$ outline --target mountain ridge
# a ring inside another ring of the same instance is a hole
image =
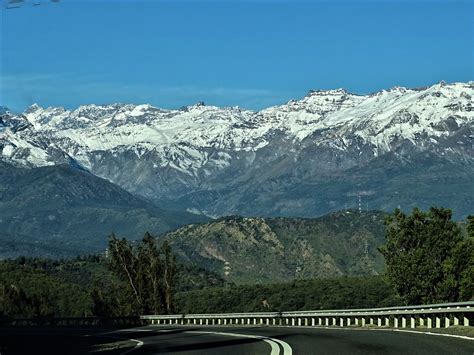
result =
[[[207,221],[204,217],[180,211],[170,211],[156,206],[143,198],[137,197],[117,186],[88,172],[69,165],[48,166],[29,169],[17,168],[0,161],[0,208],[2,212],[0,219],[0,239],[2,243],[0,250],[0,257],[14,257],[24,255],[34,255],[54,257],[71,256],[105,250],[107,243],[107,237],[112,231],[132,239],[140,238],[147,231],[157,235],[190,223]]]
[[[356,95],[342,89],[311,91],[301,99],[258,111],[245,110],[237,107],[221,108],[200,103],[177,110],[160,109],[147,104],[85,105],[72,111],[61,108],[32,106],[21,115],[3,114],[3,121],[18,122],[0,130],[0,158],[11,163],[29,167],[67,163],[75,163],[133,193],[176,208],[214,216],[236,214],[270,216],[286,215],[315,216],[357,204],[353,196],[361,195],[371,208],[389,210],[398,206],[407,207],[426,199],[415,191],[411,193],[395,182],[405,172],[407,164],[412,166],[411,174],[425,184],[434,179],[442,187],[443,176],[430,176],[416,168],[428,153],[432,165],[463,170],[458,178],[454,173],[453,189],[458,190],[466,184],[464,174],[474,173],[474,82],[449,84],[442,82],[429,87],[413,89],[398,87],[366,95]],[[471,212],[464,207],[463,197],[435,190],[433,199],[420,206],[424,208],[434,203],[452,207],[460,218]],[[380,183],[380,175],[372,176],[366,172],[378,160],[397,168]],[[366,175],[365,181],[356,184],[348,178],[355,172],[357,176]],[[294,189],[300,189],[308,198],[294,198]],[[365,191],[376,191],[376,198],[367,195]],[[407,197],[385,199],[382,195]],[[435,198],[440,193],[447,198]],[[332,185],[327,182],[343,181]],[[15,129],[20,123],[22,130]]]

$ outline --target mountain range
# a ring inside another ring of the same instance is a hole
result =
[[[163,208],[187,211],[212,217],[235,215],[271,217],[282,216],[312,217],[347,208],[356,207],[360,197],[361,207],[389,211],[399,206],[404,209],[437,205],[453,208],[455,218],[463,218],[472,211],[474,204],[474,82],[449,84],[442,82],[431,86],[414,89],[397,87],[366,95],[357,95],[342,89],[309,92],[304,98],[258,111],[245,110],[238,107],[221,108],[200,103],[174,110],[157,108],[147,104],[137,105],[128,104],[86,105],[73,110],[33,105],[20,114],[14,114],[5,109],[0,116],[0,159],[16,168],[28,169],[66,164],[106,180],[137,196],[144,198]]]

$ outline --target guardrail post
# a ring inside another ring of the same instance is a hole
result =
[[[313,316],[311,319],[311,326],[315,326],[315,319]]]
[[[359,319],[357,316],[354,320],[355,325],[358,326],[359,326],[359,322],[360,324]]]
[[[445,328],[451,327],[450,326],[450,318],[447,316],[445,316]]]
[[[337,319],[334,317],[332,317],[332,326],[336,326],[337,324]]]
[[[346,320],[347,324],[347,326],[351,326],[351,319],[349,316]]]
[[[420,327],[424,327],[425,326],[425,322],[423,316],[420,316],[419,321],[419,325]]]
[[[385,317],[385,326],[388,327],[390,326],[390,318],[389,317]]]
[[[402,328],[406,328],[406,317],[404,316],[403,315],[401,319],[402,321],[402,326],[401,324]]]
[[[427,328],[432,328],[432,319],[430,315],[427,319]]]
[[[410,317],[410,326],[411,328],[415,328],[415,323],[416,319],[414,317]]]
[[[465,326],[469,326],[469,320],[468,318],[464,316],[463,319],[463,325]]]
[[[365,317],[362,317],[361,320],[361,326],[364,327],[365,327],[366,323],[366,321]]]
[[[326,317],[325,320],[325,326],[329,326],[329,318]]]
[[[394,317],[394,328],[398,328],[399,326],[399,319],[396,317]]]
[[[322,318],[320,317],[318,317],[318,325],[321,326],[322,326]]]
[[[459,318],[458,316],[454,316],[453,321],[453,325],[455,326],[459,325]]]
[[[435,318],[435,327],[437,328],[441,328],[441,320],[437,315]]]
[[[382,326],[382,319],[379,317],[377,317],[377,326],[380,327]]]
[[[344,326],[344,319],[342,316],[339,320],[339,324],[341,328],[342,327]]]

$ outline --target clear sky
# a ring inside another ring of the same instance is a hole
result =
[[[3,7],[0,11],[0,104],[18,111],[35,102],[45,106],[55,105],[73,108],[81,104],[122,102],[131,103],[148,103],[167,108],[176,108],[200,101],[221,106],[238,106],[255,109],[283,103],[293,98],[301,98],[311,89],[345,88],[356,93],[367,93],[394,86],[425,86],[444,80],[448,82],[474,80],[474,1],[318,1],[125,1],[85,1],[63,0],[57,4],[44,3],[34,7],[31,0],[18,9],[5,10],[5,0],[1,0]]]

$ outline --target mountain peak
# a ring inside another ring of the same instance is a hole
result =
[[[34,103],[27,107],[27,109],[23,112],[26,113],[31,113],[39,110],[43,110],[44,108],[39,105],[40,104]]]
[[[334,89],[329,89],[325,90],[321,89],[313,89],[309,90],[308,94],[306,95],[307,97],[314,96],[334,95],[335,94],[352,94],[344,88],[338,88]]]

